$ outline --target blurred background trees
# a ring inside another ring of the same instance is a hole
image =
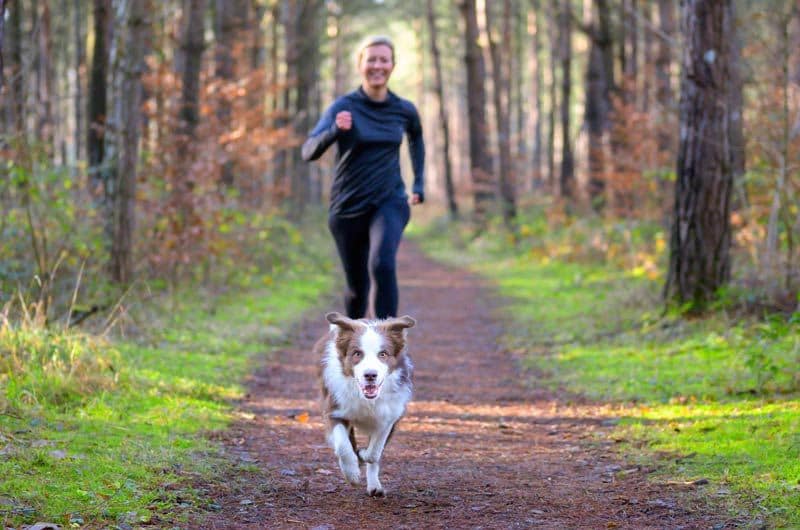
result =
[[[42,301],[69,297],[76,272],[84,266],[96,285],[128,285],[140,278],[166,282],[246,280],[247,272],[278,266],[292,226],[324,206],[330,181],[330,155],[320,164],[302,164],[297,148],[326,105],[358,84],[352,51],[356,42],[367,34],[388,34],[397,42],[397,65],[391,88],[416,103],[423,118],[427,149],[427,203],[417,216],[448,212],[470,226],[476,236],[506,237],[514,245],[530,236],[530,211],[543,211],[548,223],[565,225],[576,219],[655,226],[654,258],[668,300],[702,306],[732,281],[758,293],[759,304],[792,309],[797,306],[800,162],[800,6],[793,0],[672,1],[668,0],[458,0],[163,0],[86,0],[26,2],[0,1],[3,70],[0,115],[0,304],[22,286]],[[574,242],[572,252],[607,249],[602,241]]]

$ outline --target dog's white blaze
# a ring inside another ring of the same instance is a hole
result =
[[[372,372],[378,374],[374,383],[380,386],[384,381],[388,372],[388,365],[380,359],[378,353],[383,350],[386,339],[371,326],[370,326],[360,338],[360,347],[363,353],[363,359],[355,365],[353,371],[357,379],[362,386],[367,383],[365,373]]]

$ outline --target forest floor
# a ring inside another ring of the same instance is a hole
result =
[[[409,330],[410,352],[415,364],[415,397],[383,456],[381,478],[387,498],[369,498],[365,486],[347,485],[325,440],[318,404],[317,360],[311,352],[312,345],[327,329],[323,310],[295,330],[291,346],[275,354],[248,382],[249,395],[240,403],[239,422],[218,435],[236,471],[202,487],[214,500],[216,510],[193,522],[193,527],[220,529],[306,528],[320,530],[343,528],[488,528],[542,528],[719,529],[733,526],[695,486],[654,481],[650,475],[659,464],[644,467],[626,463],[609,434],[616,420],[608,407],[537,387],[535,374],[521,371],[513,357],[498,345],[503,326],[494,309],[503,302],[476,275],[430,261],[412,243],[404,242],[399,257],[401,312],[417,318],[417,327]]]

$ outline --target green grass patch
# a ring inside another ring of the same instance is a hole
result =
[[[661,279],[649,263],[658,262],[659,232],[653,229],[597,224],[591,231],[586,224],[543,232],[537,228],[535,241],[523,238],[515,248],[507,245],[504,236],[491,232],[478,238],[466,239],[457,227],[416,229],[425,250],[438,259],[467,266],[495,282],[506,302],[502,315],[507,324],[506,344],[535,375],[531,383],[602,402],[619,404],[625,412],[612,436],[628,442],[621,445],[628,457],[660,462],[656,480],[669,481],[710,480],[705,492],[729,506],[732,511],[744,510],[750,518],[767,520],[772,528],[800,528],[800,344],[800,318],[779,316],[762,320],[732,317],[721,311],[702,319],[688,320],[663,314],[660,298]],[[587,244],[614,251],[592,257],[587,250],[570,248]],[[633,234],[627,244],[619,245],[619,233]]]
[[[0,322],[0,523],[13,527],[45,520],[68,526],[105,527],[112,525],[156,524],[161,520],[178,523],[193,510],[204,509],[213,500],[191,486],[220,473],[226,463],[217,456],[216,446],[202,435],[223,428],[233,420],[232,400],[243,396],[242,378],[253,368],[253,363],[285,340],[286,328],[332,289],[333,277],[328,245],[319,245],[320,250],[307,252],[307,260],[245,291],[235,290],[222,295],[202,291],[174,293],[166,311],[153,306],[164,297],[152,298],[133,320],[138,330],[135,339],[107,338]],[[127,334],[135,327],[127,322]]]

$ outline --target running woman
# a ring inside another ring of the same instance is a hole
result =
[[[352,92],[337,99],[326,111],[302,147],[303,160],[310,161],[318,159],[332,143],[336,143],[335,171],[331,189],[328,225],[336,244],[346,277],[345,308],[349,318],[364,318],[367,314],[371,282],[374,290],[374,316],[380,319],[397,316],[398,292],[396,269],[396,255],[403,231],[410,218],[410,204],[424,203],[424,143],[419,115],[413,103],[398,96],[388,89],[388,82],[395,65],[394,45],[388,37],[376,36],[365,40],[358,50],[358,69],[362,79],[360,87]],[[407,135],[414,175],[412,194],[409,200],[400,170],[400,150],[403,134]]]

